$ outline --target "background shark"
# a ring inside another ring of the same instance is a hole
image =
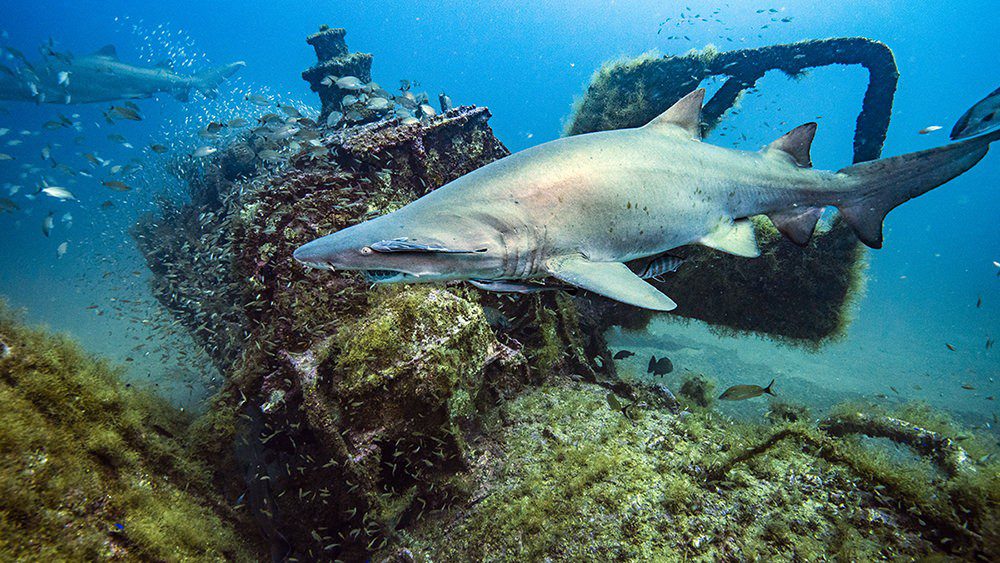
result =
[[[1000,128],[1000,87],[978,102],[961,116],[954,126],[950,134],[952,140],[967,138]]]
[[[188,101],[192,88],[207,96],[214,96],[216,87],[246,64],[241,61],[221,66],[192,75],[180,75],[164,66],[145,68],[131,65],[120,61],[113,46],[109,45],[92,54],[80,57],[50,51],[41,64],[31,64],[19,52],[7,49],[21,64],[16,70],[6,69],[0,76],[0,99],[59,104],[77,104],[152,97],[155,93],[166,92],[183,101]]]
[[[784,235],[802,246],[808,242],[825,205],[835,205],[863,243],[876,249],[882,246],[882,220],[891,209],[964,173],[984,157],[990,143],[1000,137],[1000,131],[947,146],[859,164],[834,172],[811,169],[810,148],[817,124],[803,124],[756,153],[728,149],[700,143],[700,114],[704,89],[690,93],[644,127],[587,134],[560,139],[517,153],[465,175],[397,211],[310,242],[294,251],[295,259],[317,268],[365,271],[374,282],[421,282],[451,280],[527,280],[551,277],[634,306],[665,311],[677,307],[673,301],[635,274],[625,263],[661,254],[680,246],[696,243],[748,258],[760,255],[749,216],[766,214]]]

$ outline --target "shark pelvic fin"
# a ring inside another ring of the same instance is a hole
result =
[[[114,45],[109,44],[102,47],[93,54],[95,56],[108,59],[115,60],[119,60],[116,49]]]
[[[701,139],[701,109],[705,94],[705,88],[699,88],[688,94],[679,100],[664,112],[649,122],[643,127],[653,130],[662,130],[676,132],[678,127],[684,132],[685,136],[695,139]]]
[[[796,244],[802,246],[808,245],[816,225],[823,211],[823,207],[799,207],[797,208],[789,208],[770,213],[768,216],[776,228],[786,237]]]
[[[546,291],[554,291],[559,290],[566,291],[575,290],[571,286],[560,284],[545,284],[533,282],[510,280],[481,280],[469,279],[468,282],[475,287],[482,290],[500,293],[513,293],[528,294]]]
[[[677,307],[675,302],[639,277],[623,264],[618,262],[593,262],[579,255],[553,258],[545,262],[549,273],[560,280],[606,297],[634,306],[659,311],[668,311]]]
[[[810,153],[810,149],[814,138],[817,127],[816,122],[809,122],[795,128],[776,140],[766,147],[765,152],[779,151],[792,159],[797,166],[803,168],[812,168],[812,163]]]
[[[743,257],[754,258],[759,256],[760,252],[752,223],[747,218],[733,222],[723,219],[715,229],[697,242],[703,245],[727,253]]]

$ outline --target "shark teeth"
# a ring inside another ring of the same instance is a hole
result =
[[[394,281],[407,276],[407,273],[391,270],[383,270],[375,269],[373,270],[365,270],[364,275],[368,281],[376,283]]]
[[[329,270],[333,271],[334,267],[330,263],[320,262],[301,262],[311,268],[325,270]]]

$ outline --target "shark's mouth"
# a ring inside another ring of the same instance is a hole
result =
[[[375,269],[373,270],[364,270],[363,272],[366,279],[372,283],[388,283],[401,281],[408,277],[414,277],[409,274],[400,271],[390,270]]]

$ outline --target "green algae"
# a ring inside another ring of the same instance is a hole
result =
[[[557,293],[533,300],[529,313],[533,318],[532,327],[524,343],[525,348],[524,353],[535,376],[540,380],[555,374],[574,370],[590,376],[594,370],[593,363],[587,356],[587,342],[581,324],[581,316],[575,302],[567,293]]]
[[[939,556],[996,557],[998,477],[996,465],[941,483],[931,467],[922,460],[902,461],[853,440],[828,437],[807,420],[789,424],[736,423],[704,408],[677,417],[660,410],[638,409],[632,420],[607,406],[603,388],[582,384],[564,384],[531,390],[502,407],[500,440],[489,451],[502,460],[492,472],[493,485],[470,506],[409,530],[402,541],[421,560],[613,560],[617,561],[755,559],[787,561],[835,558],[842,560],[910,559]]]
[[[0,303],[0,335],[13,351],[0,365],[0,475],[0,559],[93,560],[111,558],[157,560],[254,559],[252,552],[237,531],[238,523],[211,490],[208,468],[190,458],[182,441],[187,421],[183,415],[153,396],[127,387],[120,379],[123,370],[87,354],[67,338],[27,328]]]
[[[371,304],[370,313],[339,332],[338,341],[341,352],[336,359],[336,371],[343,377],[338,386],[343,392],[356,397],[363,397],[398,382],[413,387],[412,391],[449,397],[453,389],[470,385],[470,378],[476,376],[493,348],[493,335],[478,304],[441,289],[423,286],[409,288],[386,288],[376,293]]]
[[[690,373],[685,376],[680,387],[679,392],[680,397],[695,406],[704,408],[710,406],[715,400],[715,390],[716,386],[713,380],[701,374],[695,373]]]

